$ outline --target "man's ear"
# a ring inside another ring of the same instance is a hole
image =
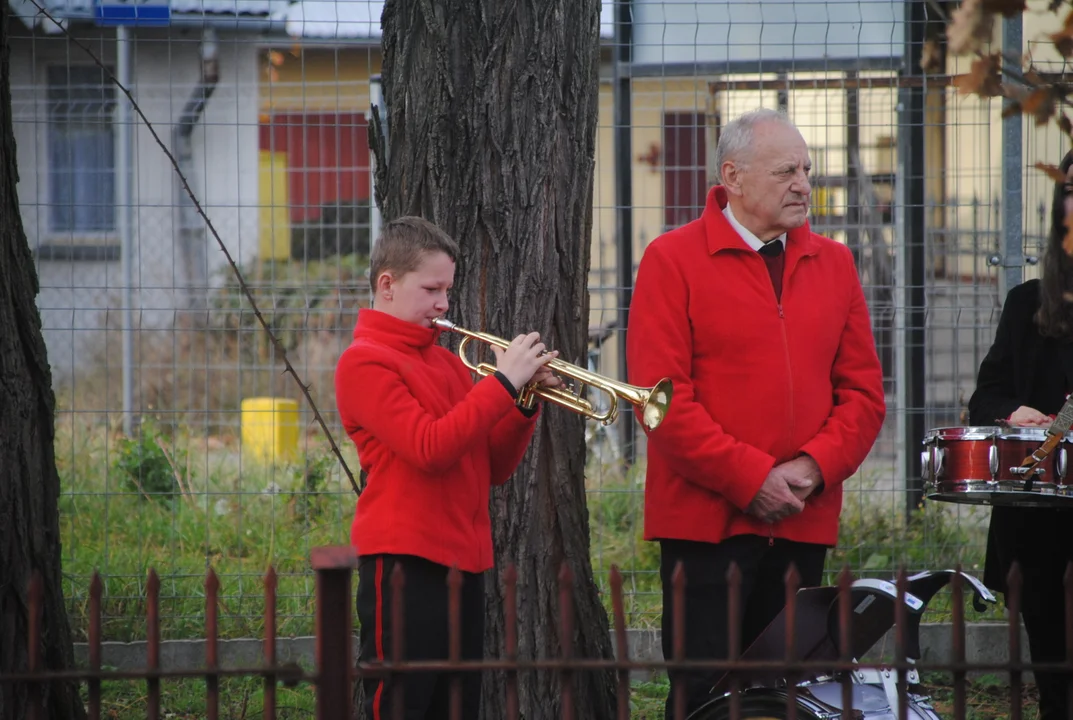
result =
[[[720,169],[723,185],[729,193],[741,196],[742,167],[729,160],[723,163]]]

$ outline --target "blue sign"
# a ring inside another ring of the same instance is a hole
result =
[[[166,26],[170,24],[171,14],[170,3],[150,0],[96,0],[95,15],[98,24],[104,26],[130,25],[135,26]]]

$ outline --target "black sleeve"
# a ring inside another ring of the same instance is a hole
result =
[[[519,397],[519,392],[505,375],[501,372],[497,370],[494,375],[504,386],[516,401]],[[538,410],[538,406],[534,404],[532,408],[527,409],[519,405],[518,409],[525,417],[530,418],[534,416]]]
[[[1032,322],[1033,310],[1023,292],[1018,293],[1019,288],[1014,288],[1008,295],[1001,314],[993,344],[980,365],[976,387],[968,403],[970,425],[990,426],[1006,418],[1022,404],[1016,396],[1016,387],[1014,373],[1014,356],[1017,351],[1016,337],[1023,337],[1024,329],[1021,325]]]

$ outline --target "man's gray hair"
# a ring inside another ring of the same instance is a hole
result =
[[[740,115],[728,123],[721,131],[718,143],[715,152],[715,171],[718,184],[722,184],[723,180],[721,172],[724,162],[741,157],[743,153],[747,151],[752,142],[755,127],[766,122],[779,122],[796,129],[796,127],[784,111],[767,108],[760,108]]]

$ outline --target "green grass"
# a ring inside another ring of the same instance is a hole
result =
[[[151,567],[160,577],[160,616],[165,640],[204,636],[205,576],[210,567],[220,579],[220,636],[224,638],[263,636],[264,576],[271,565],[278,574],[277,608],[279,636],[307,635],[313,633],[313,576],[308,561],[312,547],[348,543],[354,496],[334,457],[319,449],[286,466],[264,467],[238,456],[237,443],[226,438],[209,440],[159,421],[144,424],[144,436],[134,443],[108,437],[100,427],[68,420],[59,427],[57,458],[64,490],[60,510],[64,552],[65,594],[77,639],[87,637],[89,577],[99,570],[104,584],[104,639],[126,642],[145,638],[146,578]],[[838,547],[828,554],[826,581],[834,584],[843,565],[850,565],[856,577],[866,575],[892,579],[903,564],[908,571],[951,567],[959,561],[968,572],[980,574],[986,526],[949,507],[931,503],[908,525],[896,509],[867,499],[868,477],[849,480]],[[624,473],[613,467],[588,467],[591,555],[599,592],[609,615],[612,605],[609,572],[613,564],[622,572],[627,626],[636,628],[659,627],[662,608],[657,544],[643,541],[643,465]],[[948,590],[931,601],[926,621],[943,621],[949,617]],[[1001,608],[982,616],[969,609],[967,619],[1001,619]],[[356,467],[351,447],[344,445],[350,467]]]
[[[218,700],[219,717],[223,720],[250,720],[263,717],[264,707],[264,682],[259,678],[226,678],[220,681]],[[200,719],[206,716],[206,684],[204,680],[186,679],[174,681],[162,681],[160,688],[160,716],[174,720]],[[145,683],[136,681],[102,682],[101,693],[102,716],[114,720],[139,720],[147,717],[148,695]],[[314,688],[306,683],[293,688],[276,686],[276,717],[283,720],[311,719],[315,717],[316,699]],[[88,704],[88,690],[83,686],[82,698]]]
[[[240,467],[235,451],[227,447],[210,449],[181,434],[169,436],[162,433],[156,437],[174,455],[176,446],[198,462],[175,470],[182,491],[171,494],[146,492],[126,487],[120,450],[98,437],[90,438],[72,462],[57,454],[64,490],[60,505],[65,595],[77,640],[85,639],[88,629],[90,576],[99,571],[103,585],[103,639],[126,642],[145,638],[146,584],[150,568],[159,576],[161,633],[164,640],[205,636],[205,576],[211,567],[219,579],[220,638],[262,637],[264,606],[264,576],[271,565],[277,573],[277,633],[282,636],[310,635],[313,631],[314,577],[309,564],[310,549],[317,546],[347,544],[353,509],[353,495],[338,469],[322,455],[308,456],[298,464],[271,469],[253,465]],[[154,456],[143,455],[147,466],[160,461]],[[143,476],[151,476],[154,468],[145,466]]]
[[[986,675],[966,683],[966,720],[998,720],[1010,717],[1011,697],[1008,679],[995,675]],[[228,678],[220,682],[219,717],[225,720],[252,720],[263,716],[264,705],[264,682],[258,678]],[[205,717],[206,693],[204,680],[189,679],[161,682],[161,716],[179,720]],[[102,716],[117,720],[135,720],[146,716],[148,697],[145,682],[125,681],[102,683]],[[664,675],[650,681],[631,682],[630,717],[634,720],[662,720],[669,685]],[[276,717],[286,720],[315,717],[315,689],[306,683],[295,687],[276,686]],[[922,678],[923,684],[912,692],[924,695],[941,718],[953,717],[953,686],[948,676],[932,672]],[[1026,685],[1021,694],[1023,720],[1038,720],[1038,700],[1034,686]],[[88,701],[88,692],[83,687],[83,698]]]

